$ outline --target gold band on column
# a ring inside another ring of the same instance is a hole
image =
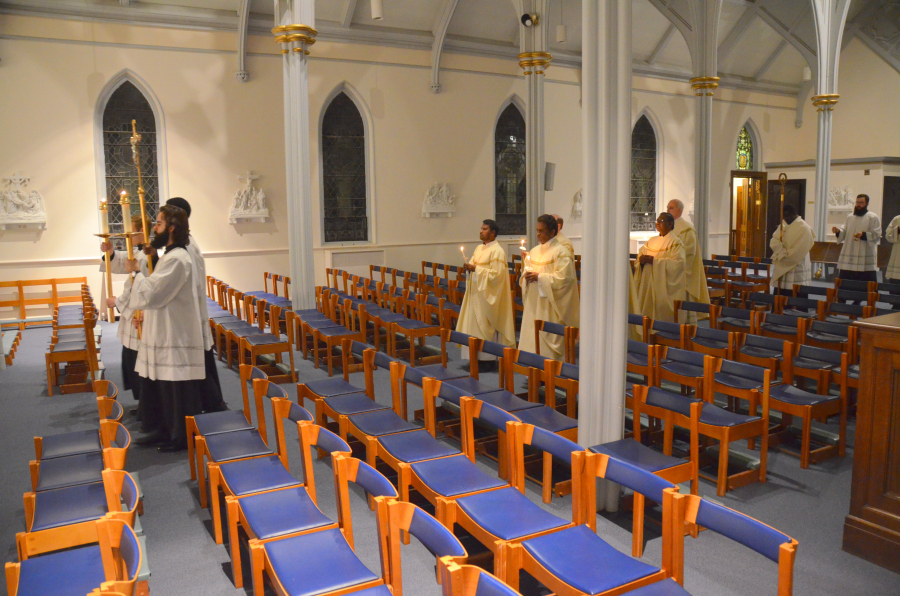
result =
[[[538,74],[544,74],[544,72],[549,66],[553,56],[547,52],[528,52],[517,55],[519,62],[519,66],[523,68],[525,75]]]
[[[823,94],[810,97],[814,106],[818,108],[817,111],[821,112],[824,111],[833,111],[834,106],[838,103],[839,94]]]
[[[690,79],[691,88],[695,91],[696,96],[712,96],[714,90],[718,87],[719,77],[712,76],[714,77],[698,77]]]
[[[315,28],[300,24],[292,24],[278,26],[272,29],[276,43],[282,44],[282,54],[286,54],[291,51],[291,45],[295,43],[300,44],[292,48],[294,52],[302,53],[309,55],[309,47],[315,43],[315,37],[318,32]]]

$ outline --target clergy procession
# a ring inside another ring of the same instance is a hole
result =
[[[879,0],[142,0],[0,0],[1,95],[0,194],[0,440],[3,446],[0,535],[7,540],[6,585],[9,596],[251,595],[256,596],[711,596],[900,593],[900,310],[900,130],[889,92],[900,88],[900,11]]]

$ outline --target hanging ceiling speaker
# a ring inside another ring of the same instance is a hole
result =
[[[522,24],[526,27],[530,27],[538,24],[539,20],[538,15],[525,13],[521,16],[521,20]]]
[[[383,20],[383,0],[371,0],[371,16],[373,20]]]
[[[566,25],[560,25],[556,26],[556,43],[565,43],[567,40],[567,29]]]

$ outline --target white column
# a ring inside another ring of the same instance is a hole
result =
[[[536,229],[536,218],[545,212],[544,199],[544,169],[545,165],[544,142],[544,72],[549,66],[552,56],[547,51],[547,41],[550,0],[518,0],[519,14],[537,14],[538,22],[527,28],[520,21],[520,45],[519,64],[523,69],[527,84],[528,92],[526,104],[526,200],[527,220],[526,229],[528,246],[537,246]]]
[[[292,291],[291,298],[294,309],[304,309],[315,308],[314,286],[313,223],[308,103],[308,61],[309,47],[315,42],[314,13],[314,0],[276,0],[276,26],[272,31],[281,47],[283,58],[284,109],[286,178],[291,283]]]
[[[689,81],[698,98],[695,131],[695,172],[694,225],[698,235],[699,251],[703,258],[708,257],[709,225],[709,207],[711,192],[711,161],[713,92],[718,87],[717,64],[717,32],[722,0],[692,0],[691,11],[694,27],[692,33],[692,45],[691,49],[694,77]]]
[[[827,226],[828,202],[830,179],[832,124],[832,113],[839,97],[837,93],[838,68],[842,37],[848,11],[850,0],[811,0],[817,40],[816,94],[811,98],[818,111],[817,127],[816,180],[813,228],[817,238],[824,241],[829,233]]]
[[[593,0],[582,2],[582,45],[583,183],[584,204],[583,209],[581,324],[588,332],[582,334],[581,349],[579,412],[579,443],[585,447],[622,438],[624,418],[624,395],[627,342],[629,223],[630,213],[631,139],[632,3],[615,0]],[[598,498],[598,505],[614,511],[618,505],[618,488],[610,485],[604,499]]]

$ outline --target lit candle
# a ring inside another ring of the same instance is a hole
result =
[[[108,207],[106,197],[100,199],[100,212],[101,234],[109,234]]]
[[[461,246],[460,248],[464,261],[467,261],[467,258],[466,258],[464,246]]]
[[[123,190],[121,193],[121,197],[120,204],[122,208],[123,225],[125,234],[132,234],[132,226],[130,208],[130,202],[127,191]]]

